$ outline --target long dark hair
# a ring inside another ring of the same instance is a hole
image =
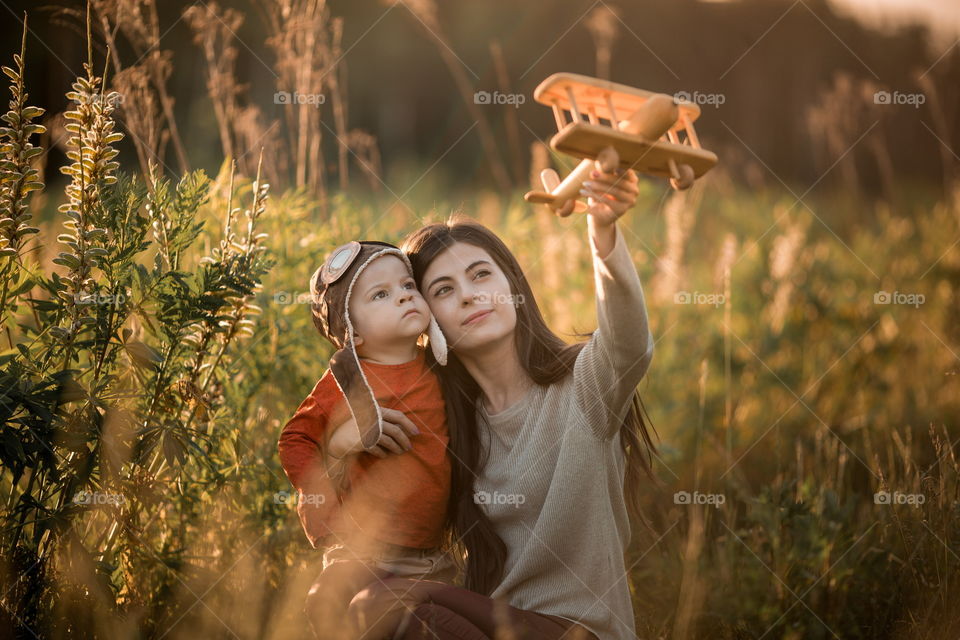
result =
[[[476,415],[481,389],[454,352],[450,352],[447,365],[440,376],[451,424],[450,449],[454,460],[449,509],[453,533],[467,550],[465,587],[487,596],[501,581],[507,550],[487,517],[474,499],[474,479],[483,467],[482,450]],[[530,286],[516,258],[499,237],[482,225],[466,217],[454,216],[444,222],[424,226],[407,237],[402,246],[411,261],[417,286],[421,286],[426,269],[438,255],[457,242],[463,242],[484,249],[502,270],[510,284],[512,294],[525,303],[517,306],[517,324],[526,330],[515,332],[517,352],[522,366],[535,384],[546,386],[559,381],[572,373],[576,358],[585,343],[567,344],[548,327],[542,316]],[[657,483],[652,467],[652,457],[656,450],[648,428],[649,417],[636,391],[619,432],[621,445],[626,461],[624,487],[628,512],[650,527],[643,513],[641,494],[645,476]]]

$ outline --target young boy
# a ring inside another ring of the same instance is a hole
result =
[[[430,368],[419,340],[425,332],[436,362],[446,364],[446,342],[416,286],[407,256],[393,244],[356,240],[335,249],[311,279],[312,311],[315,327],[337,348],[325,373],[282,430],[278,445],[281,462],[298,495],[297,512],[312,547],[324,549],[323,570],[308,594],[305,610],[318,638],[349,637],[359,629],[348,613],[350,599],[370,582],[394,575],[452,582],[457,570],[442,544],[448,516],[451,465],[447,450],[449,438],[444,401],[436,375]],[[330,440],[337,426],[353,418],[358,431],[337,430],[338,442]],[[397,424],[406,424],[411,437],[401,432]],[[403,452],[387,456],[384,450]]]

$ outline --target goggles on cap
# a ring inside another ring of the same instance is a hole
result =
[[[391,248],[398,248],[391,244],[379,241],[351,241],[335,249],[321,268],[319,280],[323,285],[329,285],[340,279],[343,275],[356,260],[361,250],[363,245],[373,245]]]

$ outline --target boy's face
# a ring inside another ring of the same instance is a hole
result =
[[[418,290],[403,261],[395,255],[386,255],[376,259],[365,268],[355,283],[350,302],[350,314],[358,347],[362,344],[366,353],[376,353],[378,349],[412,341],[425,332],[429,324],[429,308]]]

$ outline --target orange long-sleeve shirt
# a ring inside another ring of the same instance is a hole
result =
[[[353,534],[361,533],[383,542],[418,548],[430,548],[440,545],[450,488],[451,466],[447,450],[449,439],[444,402],[437,377],[427,366],[424,349],[420,349],[415,359],[399,365],[384,365],[361,360],[361,366],[380,405],[403,412],[421,432],[410,438],[412,450],[382,459],[367,453],[361,453],[347,471],[347,486],[340,496],[322,461],[329,437],[338,425],[350,418],[349,408],[329,368],[281,431],[278,445],[281,462],[286,474],[298,493],[297,510],[304,530],[312,546],[318,548],[331,533],[337,542],[348,542]]]

